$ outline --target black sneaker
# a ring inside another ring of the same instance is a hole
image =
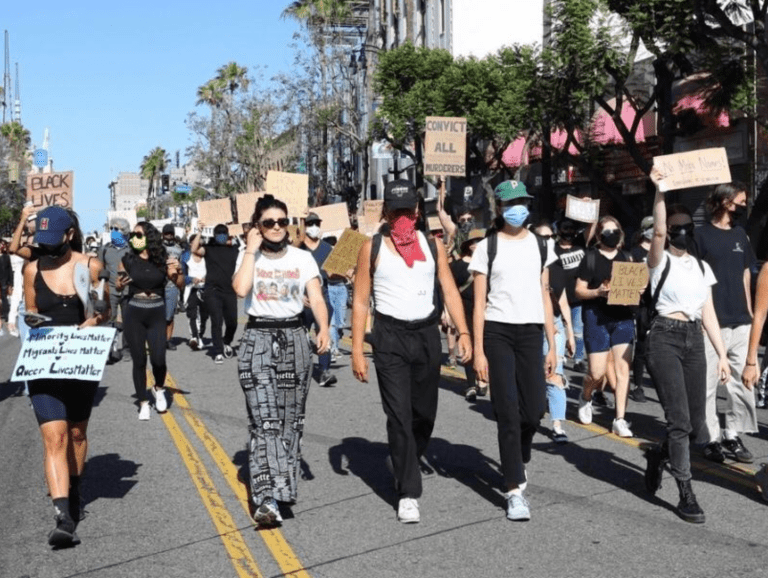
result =
[[[337,378],[334,375],[327,371],[324,371],[320,377],[319,382],[320,387],[329,387],[333,385],[337,382]]]
[[[726,460],[722,450],[722,447],[719,442],[711,442],[705,446],[703,450],[703,454],[704,458],[710,461],[717,463],[722,463]]]
[[[60,513],[55,516],[56,526],[49,535],[48,540],[49,545],[55,548],[63,548],[73,546],[79,544],[80,540],[75,533],[75,523],[67,513]]]
[[[465,392],[464,394],[465,400],[469,402],[473,402],[476,401],[477,395],[478,394],[477,389],[475,386],[470,386]]]
[[[167,343],[167,350],[175,351],[177,348],[177,347],[173,342],[169,341]]]
[[[691,523],[705,523],[705,515],[698,503],[692,488],[690,480],[682,481],[676,480],[678,486],[680,497],[680,501],[677,507],[677,514],[685,521]]]
[[[655,445],[646,451],[645,456],[647,460],[647,464],[645,474],[645,485],[648,492],[653,495],[662,487],[662,481],[663,471],[668,459],[665,451],[661,446]]]
[[[592,399],[593,405],[596,405],[606,407],[610,409],[611,405],[609,401],[608,398],[602,390],[595,390],[592,394]]]
[[[731,453],[735,460],[742,463],[752,463],[754,459],[752,454],[744,445],[740,438],[738,436],[731,440],[725,438],[722,442],[722,446],[727,452]]]
[[[630,390],[629,394],[629,398],[638,403],[645,403],[647,400],[642,386],[638,386]]]

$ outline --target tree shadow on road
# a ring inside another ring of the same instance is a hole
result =
[[[114,499],[123,498],[137,484],[137,480],[128,478],[135,478],[141,465],[132,461],[123,459],[116,453],[91,456],[87,461],[83,478],[81,495],[84,505],[91,503],[101,498]]]

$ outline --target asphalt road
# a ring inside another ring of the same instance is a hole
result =
[[[420,500],[422,523],[407,526],[396,522],[393,482],[386,468],[385,422],[375,381],[362,385],[352,378],[347,354],[332,368],[339,380],[334,388],[311,388],[303,447],[303,465],[298,504],[283,512],[286,522],[279,531],[256,531],[249,517],[245,485],[247,424],[243,397],[237,379],[235,358],[217,367],[205,351],[193,352],[187,347],[184,317],[177,317],[177,350],[167,354],[174,399],[166,415],[153,414],[149,422],[138,422],[129,362],[109,366],[100,387],[89,430],[90,450],[82,489],[88,515],[77,530],[83,544],[71,549],[52,552],[45,541],[54,519],[42,471],[42,444],[29,403],[16,383],[8,382],[19,347],[17,339],[0,337],[0,537],[0,576],[10,578],[87,577],[222,577],[226,576],[401,577],[525,576],[660,577],[768,576],[768,505],[761,500],[751,475],[768,454],[765,411],[760,410],[760,435],[744,437],[756,463],[714,465],[697,458],[694,462],[694,487],[707,517],[706,525],[688,525],[674,514],[678,491],[668,473],[656,498],[644,492],[642,445],[663,435],[663,414],[652,389],[647,404],[630,403],[628,417],[638,438],[624,441],[609,433],[611,410],[597,410],[594,425],[565,424],[571,442],[560,447],[549,440],[548,418],[543,419],[528,472],[532,521],[516,524],[505,520],[495,427],[487,397],[470,404],[463,399],[460,372],[445,369],[436,428],[424,462],[424,495]],[[581,375],[573,373],[567,417],[574,420]]]

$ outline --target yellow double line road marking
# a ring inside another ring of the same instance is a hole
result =
[[[226,524],[218,525],[217,520],[232,519],[212,482],[208,476],[207,483],[196,484],[204,503],[221,534],[222,540],[239,575],[260,577],[262,576],[233,521],[229,530]],[[178,394],[173,397],[174,405],[180,409],[188,424],[195,433],[221,472],[249,518],[250,514],[247,491],[244,484],[239,481],[237,469],[219,442],[206,427],[198,414],[183,395]],[[284,575],[294,578],[311,578],[278,528],[258,532]],[[206,471],[202,463],[170,412],[164,412],[163,419],[186,464],[194,481],[197,473]],[[243,564],[243,557],[236,555],[241,552],[238,538],[253,564],[249,566]],[[179,389],[170,372],[166,379],[166,386],[178,393]],[[185,458],[192,452],[198,462],[193,469]],[[250,573],[241,574],[243,567]],[[234,541],[228,542],[231,537]]]

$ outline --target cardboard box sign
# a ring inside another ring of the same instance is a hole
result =
[[[347,203],[336,203],[338,204],[326,205],[309,209],[312,212],[316,213],[322,221],[320,230],[324,233],[340,231],[350,228],[350,224]]]
[[[265,195],[265,192],[253,192],[247,193],[237,194],[235,198],[236,202],[237,218],[237,223],[249,223],[253,215],[258,199]]]
[[[466,175],[466,139],[467,125],[466,118],[456,117],[427,117],[425,125],[426,129],[424,152],[424,175],[453,176],[458,176],[462,177]]]
[[[663,192],[680,189],[718,184],[731,182],[731,176],[726,149],[720,147],[654,157],[654,166],[659,168],[665,177],[659,184],[659,189]]]
[[[369,224],[377,224],[381,221],[383,209],[383,200],[368,200],[363,202],[364,218],[365,222]]]
[[[308,206],[308,174],[298,174],[275,171],[269,171],[267,177],[266,192],[283,201],[287,205],[289,217],[301,217],[305,216]]]
[[[214,226],[218,224],[231,224],[233,220],[231,206],[231,200],[228,198],[205,201],[197,201],[198,219],[208,226]]]
[[[72,208],[74,204],[73,196],[74,194],[74,171],[67,172],[45,173],[31,173],[27,175],[26,188],[26,199],[32,202],[34,207],[41,209],[50,206],[58,205],[67,208]]]
[[[599,218],[600,199],[581,199],[568,194],[566,202],[566,217],[580,222],[591,223],[597,223]]]
[[[639,305],[641,295],[648,283],[649,279],[649,271],[646,263],[618,262],[612,262],[612,272],[610,284],[610,292],[608,296],[608,305],[621,305],[634,306]]]
[[[351,229],[346,229],[337,242],[334,248],[325,261],[322,268],[330,274],[336,274],[345,276],[348,270],[356,268],[359,253],[361,248],[368,239],[366,235],[361,234]]]

